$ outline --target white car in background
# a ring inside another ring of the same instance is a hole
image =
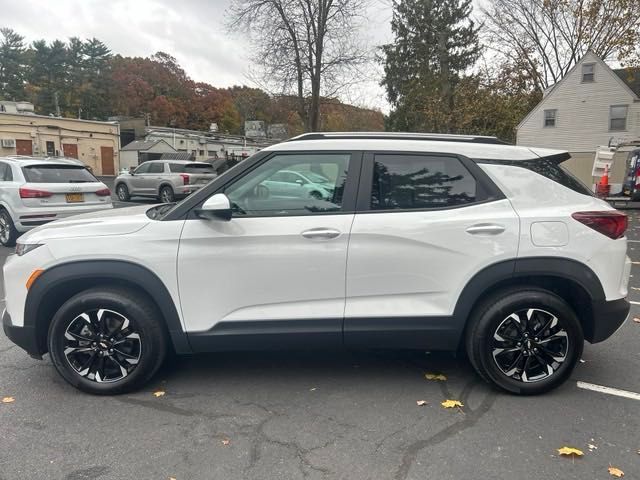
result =
[[[42,158],[24,156],[0,157],[0,245],[13,247],[19,234],[46,223],[73,215],[112,208],[111,193],[105,184],[101,182],[78,160],[59,158]]]
[[[333,184],[324,175],[310,171],[304,171],[282,170],[269,179],[260,184],[268,190],[265,194],[272,197],[289,198],[297,198],[301,196],[307,196],[321,200],[321,199],[328,200],[332,197],[335,189]]]

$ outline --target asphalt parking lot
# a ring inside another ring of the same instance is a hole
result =
[[[578,381],[640,393],[640,323],[628,321],[616,335],[602,344],[588,345],[570,381],[555,391],[539,397],[517,397],[496,392],[480,381],[466,361],[450,355],[420,352],[326,352],[226,353],[172,359],[143,391],[118,397],[94,397],[74,390],[57,375],[47,356],[44,361],[33,360],[0,333],[0,397],[11,396],[16,401],[0,405],[0,479],[67,479],[170,479],[182,480],[247,478],[266,479],[411,479],[542,478],[609,479],[608,466],[621,468],[627,478],[640,478],[640,401],[577,388]],[[640,214],[631,213],[629,255],[640,264]],[[640,265],[633,267],[631,282],[632,317],[640,313]],[[557,448],[570,445],[584,451],[583,458],[559,458]],[[460,409],[445,409],[439,404],[446,399],[458,399],[465,405]],[[444,373],[446,382],[424,379],[427,372]],[[0,264],[11,251],[2,248]],[[153,391],[167,392],[158,398]],[[428,403],[418,407],[419,399]]]

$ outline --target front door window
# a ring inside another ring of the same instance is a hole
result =
[[[225,193],[230,199],[235,216],[283,216],[338,212],[341,210],[349,163],[350,154],[338,153],[318,154],[279,154],[271,158],[226,188]]]

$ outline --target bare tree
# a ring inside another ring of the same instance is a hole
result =
[[[368,61],[368,55],[358,36],[358,27],[368,0],[234,0],[228,14],[228,26],[230,30],[245,29],[249,36],[254,50],[252,61],[259,67],[263,86],[274,86],[283,94],[294,94],[297,100],[297,110],[308,131],[314,131],[319,129],[321,96],[329,97],[337,95],[341,90],[347,88],[361,76],[358,69]]]
[[[560,80],[589,49],[604,59],[614,57],[617,61],[633,63],[639,59],[636,48],[640,43],[640,0],[489,0],[488,6],[482,10],[485,16],[485,31],[490,45],[510,63],[522,65],[534,81],[537,90],[543,90]]]

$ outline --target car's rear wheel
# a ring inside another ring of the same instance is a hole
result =
[[[543,289],[523,287],[501,291],[486,300],[473,313],[466,336],[467,353],[473,366],[486,381],[508,392],[519,394],[539,394],[557,387],[569,377],[582,353],[584,340],[581,325],[573,310],[561,297]]]
[[[142,386],[152,377],[164,360],[167,350],[167,337],[156,306],[143,294],[115,287],[98,287],[79,293],[63,304],[53,317],[48,334],[48,347],[54,366],[65,380],[80,390],[96,394],[115,394],[127,392]]]
[[[7,211],[3,209],[0,209],[0,245],[7,247],[14,247],[18,236],[19,235],[11,218],[11,217]]]
[[[174,202],[175,198],[174,192],[172,188],[169,186],[163,186],[160,190],[159,194],[160,200],[164,203],[170,203]]]
[[[130,196],[128,188],[125,184],[119,184],[116,188],[116,193],[119,200],[125,202],[130,200]]]

